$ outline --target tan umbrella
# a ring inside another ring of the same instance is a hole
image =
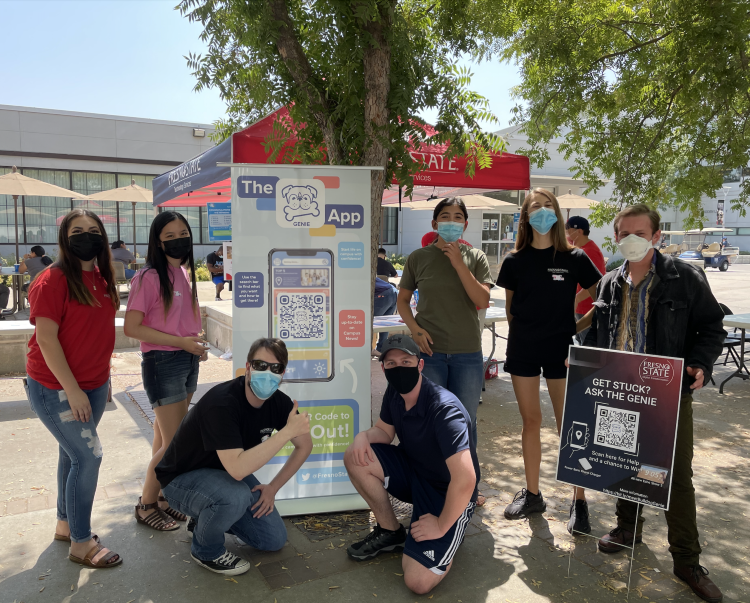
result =
[[[567,218],[569,219],[571,209],[590,209],[599,204],[599,201],[593,200],[577,195],[572,194],[570,189],[567,194],[557,197],[558,202],[561,209],[567,209]]]
[[[133,253],[135,254],[137,250],[136,237],[136,203],[141,202],[146,202],[153,205],[153,192],[150,190],[135,184],[135,180],[131,180],[131,185],[97,193],[89,196],[88,199],[93,200],[123,202],[132,202],[133,232],[134,248]]]
[[[13,195],[14,203],[15,227],[15,240],[16,262],[19,262],[18,224],[17,207],[17,201],[19,196],[31,196],[56,197],[82,199],[86,199],[86,196],[36,179],[30,178],[18,173],[16,166],[13,166],[10,173],[0,176],[0,195]]]
[[[518,208],[516,204],[499,200],[482,195],[464,195],[460,197],[468,209],[484,209],[500,211],[501,213],[510,212],[516,212]],[[435,199],[406,202],[403,203],[403,207],[408,207],[417,210],[433,210],[443,198],[435,198]]]

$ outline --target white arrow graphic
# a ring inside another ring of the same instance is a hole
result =
[[[347,359],[345,360],[341,360],[340,365],[340,373],[344,374],[343,373],[345,368],[349,370],[353,378],[352,394],[356,393],[357,385],[357,376],[355,371],[352,366],[354,359]]]

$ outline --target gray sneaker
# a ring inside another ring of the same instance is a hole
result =
[[[356,560],[365,560],[373,558],[381,553],[399,550],[403,550],[406,539],[406,530],[401,524],[398,530],[394,531],[383,530],[379,525],[376,525],[374,530],[361,541],[353,544],[348,547],[347,552],[348,556]]]
[[[504,514],[506,519],[522,519],[533,513],[543,513],[546,509],[546,504],[543,498],[541,491],[535,495],[526,490],[528,489],[524,488],[516,494],[513,501],[506,507]]]

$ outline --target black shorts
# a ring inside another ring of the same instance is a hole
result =
[[[436,489],[414,471],[406,455],[400,447],[384,444],[373,444],[372,448],[382,466],[385,477],[385,488],[394,498],[413,505],[412,523],[418,520],[420,516],[429,513],[439,518],[445,503],[445,495]],[[476,504],[470,501],[463,513],[441,539],[416,542],[409,533],[405,544],[404,553],[417,561],[437,575],[444,574],[463,540],[466,528],[471,520]]]
[[[504,365],[504,371],[513,375],[521,377],[535,377],[541,374],[547,379],[564,379],[567,375],[567,369],[565,362],[568,356],[571,339],[567,338],[554,342],[553,344],[547,343],[535,346],[539,353],[530,357],[528,350],[509,350]]]

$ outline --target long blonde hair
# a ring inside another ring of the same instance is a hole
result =
[[[557,222],[553,226],[551,230],[551,238],[555,251],[564,252],[570,252],[572,248],[567,241],[565,234],[565,222],[561,213],[558,201],[554,194],[547,190],[542,188],[535,188],[527,194],[521,208],[521,214],[519,224],[519,229],[513,252],[517,252],[532,244],[533,237],[533,229],[529,223],[529,207],[536,197],[542,196],[551,201],[557,218]]]

